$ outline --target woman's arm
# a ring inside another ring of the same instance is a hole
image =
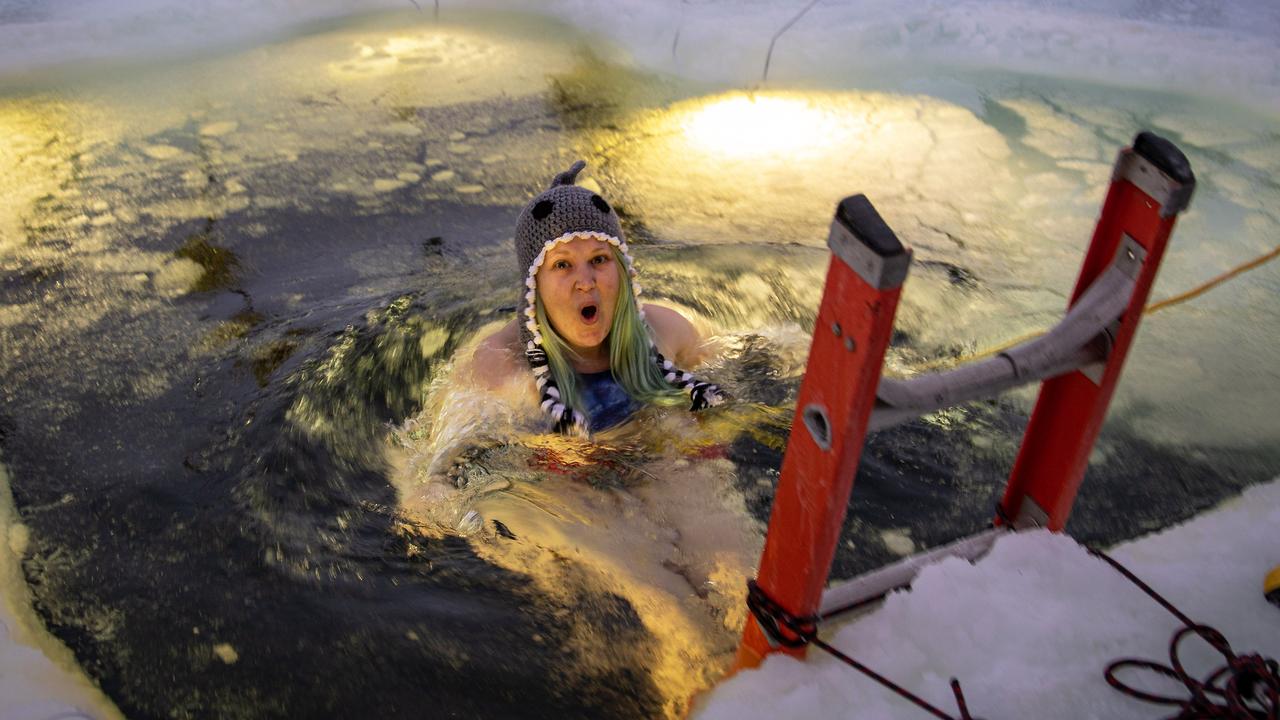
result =
[[[480,342],[472,356],[469,371],[470,376],[477,384],[490,390],[495,390],[514,379],[522,377],[522,358],[519,351],[519,335],[517,321],[513,320]]]
[[[672,309],[657,305],[645,303],[644,308],[645,316],[654,332],[656,343],[660,352],[681,368],[686,369],[695,367],[703,361],[709,353],[709,349],[694,325],[680,313]]]
[[[448,531],[468,533],[484,522],[470,507],[479,496],[500,488],[490,483],[480,488],[459,489],[455,483],[456,465],[469,449],[486,446],[509,439],[516,424],[522,383],[532,386],[530,375],[522,366],[523,358],[518,351],[519,337],[517,324],[513,321],[479,341],[469,358],[464,353],[446,383],[433,391],[432,400],[424,412],[430,413],[429,435],[416,443],[425,463],[413,471],[412,484],[405,489],[401,502],[409,513],[423,516]]]

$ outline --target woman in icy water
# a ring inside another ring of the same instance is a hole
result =
[[[512,393],[538,405],[556,432],[583,437],[620,425],[644,405],[685,406],[695,411],[721,403],[724,395],[716,385],[705,382],[682,369],[697,364],[707,352],[693,323],[674,310],[640,302],[632,262],[615,212],[601,196],[573,183],[586,163],[578,161],[524,207],[517,222],[514,241],[522,285],[516,318],[480,342],[461,376],[509,401]],[[480,412],[480,417],[437,418],[434,449],[423,483],[413,490],[411,503],[447,529],[463,529],[479,517],[465,508],[470,492],[461,492],[447,469],[467,446],[491,442],[493,429]],[[454,389],[465,393],[466,379]]]
[[[515,320],[481,342],[473,358],[476,377],[493,388],[521,374],[530,378],[530,391],[536,387],[539,405],[560,432],[584,434],[618,425],[645,404],[674,405],[688,403],[692,411],[721,403],[720,389],[680,369],[698,363],[704,350],[698,332],[687,319],[672,309],[639,302],[640,289],[616,213],[601,196],[573,183],[586,163],[578,161],[567,171],[556,176],[549,189],[532,199],[521,212],[516,226],[515,248],[524,284]]]

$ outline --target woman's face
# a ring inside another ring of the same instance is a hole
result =
[[[609,243],[589,237],[580,237],[558,244],[548,252],[536,275],[538,297],[554,330],[578,353],[599,347],[608,336],[616,307],[620,279],[618,266]]]

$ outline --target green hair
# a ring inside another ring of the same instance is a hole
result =
[[[641,317],[627,265],[619,249],[611,245],[610,249],[618,269],[620,280],[616,305],[609,333],[605,340],[608,345],[611,372],[618,383],[631,397],[643,402],[661,405],[677,405],[687,401],[687,394],[665,380],[662,369],[658,365],[651,349],[652,342],[648,326]],[[578,390],[578,375],[569,360],[574,352],[557,333],[546,315],[539,290],[535,304],[535,316],[543,338],[542,347],[546,354],[553,379],[561,394],[562,401],[579,411],[584,408]]]

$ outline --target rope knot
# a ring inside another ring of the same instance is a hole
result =
[[[1233,711],[1247,711],[1246,702],[1252,702],[1269,710],[1273,718],[1280,710],[1280,662],[1255,654],[1231,657],[1228,665],[1230,677],[1225,687],[1226,694]]]
[[[817,616],[800,617],[790,613],[770,597],[758,584],[755,580],[748,580],[748,608],[772,643],[785,647],[793,648],[805,646],[814,640],[817,634]]]
[[[958,681],[953,677],[950,684],[961,714],[958,719],[949,715],[830,645],[818,636],[818,623],[828,615],[797,616],[783,608],[764,591],[755,580],[748,580],[747,606],[772,645],[793,648],[812,644],[941,720],[981,720],[970,715]]]
[[[1206,625],[1188,624],[1175,633],[1170,644],[1170,662],[1168,666],[1149,660],[1126,658],[1111,663],[1103,674],[1109,684],[1126,695],[1148,702],[1176,707],[1182,711],[1175,718],[1227,718],[1233,720],[1272,720],[1280,715],[1280,671],[1276,661],[1254,654],[1240,656],[1235,654],[1222,633]],[[1223,656],[1227,662],[1200,681],[1186,671],[1179,656],[1182,641],[1197,635]],[[1189,696],[1159,695],[1138,689],[1119,680],[1116,672],[1126,668],[1144,670],[1181,682]]]

